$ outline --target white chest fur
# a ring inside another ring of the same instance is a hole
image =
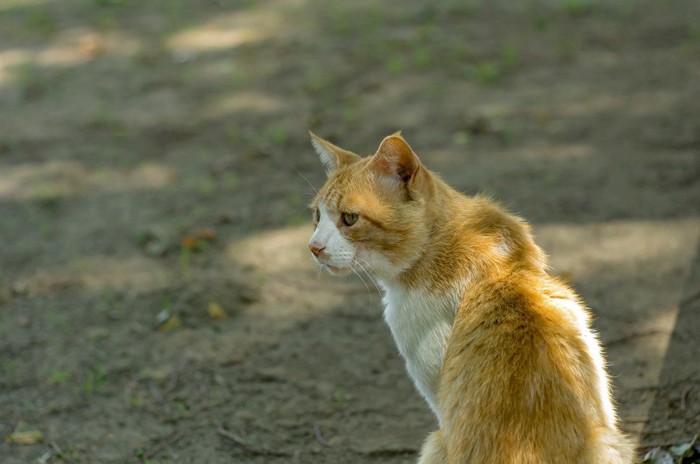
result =
[[[442,420],[435,396],[439,375],[443,362],[447,341],[455,315],[458,299],[458,291],[438,294],[419,289],[407,289],[400,285],[383,284],[385,291],[383,302],[385,307],[384,316],[401,354],[405,358],[407,370],[418,390],[424,397],[440,421]]]

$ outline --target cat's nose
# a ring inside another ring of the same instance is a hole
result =
[[[323,246],[315,242],[314,242],[310,244],[309,245],[310,251],[314,254],[317,258],[320,254],[325,248],[325,246]]]

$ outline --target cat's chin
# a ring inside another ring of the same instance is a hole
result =
[[[330,274],[334,276],[342,276],[347,275],[351,272],[351,268],[341,268],[333,266],[326,264],[321,264],[321,268],[326,271]]]

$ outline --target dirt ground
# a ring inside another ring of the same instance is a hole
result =
[[[362,154],[372,153],[383,136],[400,129],[427,165],[464,193],[487,192],[533,223],[537,240],[550,256],[553,272],[570,281],[590,305],[608,357],[623,426],[642,449],[689,440],[700,428],[700,2],[693,0],[578,0],[399,2],[254,1],[0,0],[0,434],[2,463],[411,463],[435,420],[410,383],[381,314],[380,295],[368,279],[319,277],[305,247],[312,230],[306,204],[325,175],[308,142],[308,129]]]

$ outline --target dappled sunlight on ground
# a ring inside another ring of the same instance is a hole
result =
[[[308,241],[313,231],[310,223],[294,227],[256,233],[250,237],[228,246],[226,252],[230,259],[237,261],[244,265],[251,266],[258,271],[267,274],[279,274],[301,272],[309,273],[314,266],[308,250]]]
[[[213,102],[202,110],[202,116],[214,118],[222,117],[243,112],[250,113],[274,113],[284,108],[285,104],[283,99],[273,97],[263,92],[254,92],[248,91],[231,95]]]
[[[539,244],[550,254],[550,263],[556,271],[563,272],[584,280],[594,278],[601,268],[605,267],[627,279],[636,272],[643,273],[653,267],[652,276],[676,270],[680,273],[687,273],[691,264],[688,260],[700,235],[700,221],[696,217],[686,219],[650,220],[620,220],[589,224],[544,224],[534,226],[534,234]],[[681,291],[685,282],[681,280],[674,287],[677,292]]]
[[[16,50],[6,50],[0,51],[0,86],[5,86],[11,84],[14,79],[13,69],[20,66],[22,64],[27,60],[27,53],[20,50]]]
[[[38,53],[30,53],[27,57],[27,61],[40,66],[74,67],[85,63],[107,53],[114,57],[126,58],[135,55],[138,51],[141,43],[133,37],[122,34],[100,34],[89,28],[81,27],[76,27],[61,32],[50,46],[42,48]]]
[[[267,28],[242,28],[232,29],[231,25],[221,24],[221,20],[217,20],[216,26],[211,25],[207,25],[186,31],[180,32],[168,39],[168,46],[177,54],[183,56],[214,50],[229,49],[245,44],[261,40],[265,38],[264,32]]]
[[[226,256],[231,262],[248,269],[256,275],[261,285],[262,300],[268,304],[258,309],[275,318],[301,318],[320,315],[326,313],[346,300],[351,293],[359,291],[366,295],[375,290],[366,288],[362,283],[350,278],[335,279],[321,272],[312,260],[308,247],[308,242],[312,232],[311,225],[304,225],[257,233],[248,238],[227,245],[225,251]]]
[[[93,193],[100,192],[120,192],[163,188],[173,183],[180,177],[179,170],[158,163],[146,162],[132,169],[90,169],[76,161],[55,161],[47,163],[26,163],[4,168],[0,173],[0,198],[31,199],[40,199],[46,201],[54,201],[61,197],[80,194],[89,191]]]
[[[622,111],[626,114],[638,116],[658,114],[660,112],[667,111],[671,109],[678,96],[670,91],[664,90],[659,90],[654,92],[645,92],[641,95],[621,95],[615,94],[601,95],[594,97],[587,95],[580,95],[578,98],[572,99],[565,105],[561,105],[557,111],[558,115],[577,116],[588,114],[615,111]]]

